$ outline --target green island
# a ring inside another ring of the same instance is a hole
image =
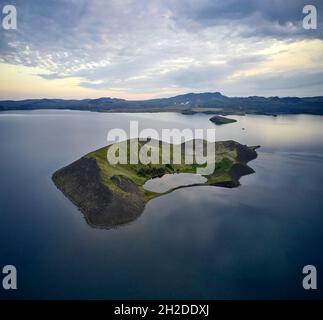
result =
[[[157,193],[146,190],[143,186],[147,180],[167,174],[184,173],[196,173],[197,168],[202,166],[197,164],[194,156],[192,164],[185,164],[185,155],[194,152],[197,140],[193,140],[191,150],[183,143],[174,149],[175,144],[169,144],[171,155],[169,164],[128,164],[110,164],[107,160],[107,154],[109,147],[117,145],[114,144],[101,148],[86,155],[69,165],[55,172],[52,177],[53,181],[59,190],[78,207],[83,214],[88,224],[92,226],[107,229],[119,226],[133,221],[140,216],[149,200],[181,188],[200,185],[216,186],[232,188],[240,185],[239,180],[241,176],[255,172],[246,164],[257,157],[255,149],[260,146],[250,147],[231,140],[227,141],[214,142],[214,154],[212,160],[215,166],[215,171],[210,175],[204,177],[208,180],[204,183],[177,187],[162,193]],[[174,160],[175,149],[180,151],[181,164],[174,164]],[[162,145],[166,142],[157,141],[157,147],[161,158]],[[143,147],[148,141],[138,141],[139,148]],[[202,141],[204,150],[210,142]],[[120,142],[130,145],[130,140]],[[128,150],[127,157],[131,157]]]
[[[222,125],[226,124],[233,123],[237,122],[237,120],[221,116],[216,115],[211,118],[210,117],[210,121],[217,125]]]

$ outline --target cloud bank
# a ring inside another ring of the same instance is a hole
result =
[[[323,10],[323,2],[318,0],[310,2],[317,7],[318,15],[318,30],[305,30],[302,26],[302,9],[307,2],[299,0],[247,0],[202,0],[198,1],[188,0],[145,1],[115,0],[110,1],[98,0],[91,1],[79,0],[32,0],[10,1],[17,7],[18,17],[18,30],[13,32],[0,31],[0,62],[12,65],[21,65],[46,71],[35,74],[45,81],[73,78],[77,79],[79,87],[98,91],[98,95],[102,91],[126,92],[130,94],[144,93],[156,98],[189,91],[220,91],[228,95],[318,95],[323,90],[323,19],[319,18]],[[2,0],[0,4],[7,4]]]

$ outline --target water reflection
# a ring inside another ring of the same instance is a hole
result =
[[[182,186],[187,186],[197,184],[204,184],[207,180],[206,178],[200,175],[191,173],[175,173],[173,174],[166,174],[161,177],[157,177],[149,180],[143,185],[144,189],[154,192],[159,193],[163,193],[175,188]]]

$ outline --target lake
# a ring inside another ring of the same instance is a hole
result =
[[[161,177],[157,177],[152,179],[147,180],[143,186],[144,189],[158,193],[163,193],[175,188],[182,186],[188,186],[196,184],[204,184],[207,180],[206,178],[200,175],[191,173],[175,173],[173,174],[166,174]]]
[[[249,163],[256,173],[242,177],[240,187],[233,189],[203,186],[179,189],[149,202],[141,216],[130,224],[110,230],[96,229],[88,225],[79,211],[54,185],[50,178],[53,172],[87,153],[105,145],[108,130],[114,128],[129,129],[129,120],[138,120],[141,128],[154,128],[159,131],[163,128],[211,128],[210,115],[184,115],[172,113],[146,114],[111,114],[71,111],[48,111],[13,112],[0,113],[0,242],[0,265],[14,264],[18,272],[18,290],[8,292],[0,289],[0,297],[9,298],[74,299],[247,299],[322,298],[323,253],[321,247],[323,240],[323,117],[306,115],[278,116],[230,116],[239,122],[216,127],[217,140],[233,140],[250,145],[261,145],[257,159]],[[318,290],[305,291],[302,286],[302,267],[309,264],[315,265],[318,272]]]

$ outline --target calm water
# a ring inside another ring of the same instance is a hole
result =
[[[177,173],[173,174],[166,174],[161,177],[157,177],[146,181],[143,187],[147,190],[152,191],[158,193],[163,193],[180,186],[190,186],[194,184],[201,184],[206,183],[207,179],[201,175],[189,173]]]
[[[205,128],[213,126],[206,115],[185,116],[178,114],[106,114],[65,111],[35,111],[27,112],[0,113],[0,265],[14,264],[18,271],[18,291],[12,292],[0,291],[0,297],[33,298],[103,298],[109,299],[136,298],[208,298],[212,299],[253,298],[322,298],[323,258],[322,248],[323,232],[323,169],[323,116],[297,116],[269,117],[261,116],[231,117],[238,119],[237,123],[217,127],[217,140],[233,139],[246,144],[263,146],[258,151],[259,157],[249,164],[257,173],[241,178],[242,186],[235,189],[211,187],[197,187],[181,189],[149,202],[140,218],[129,225],[112,230],[94,229],[87,225],[79,211],[56,189],[51,180],[51,173],[88,152],[105,145],[108,130],[115,127],[128,128],[129,120],[139,119],[141,128]],[[308,264],[316,265],[318,272],[319,290],[310,292],[302,290],[302,267]]]

